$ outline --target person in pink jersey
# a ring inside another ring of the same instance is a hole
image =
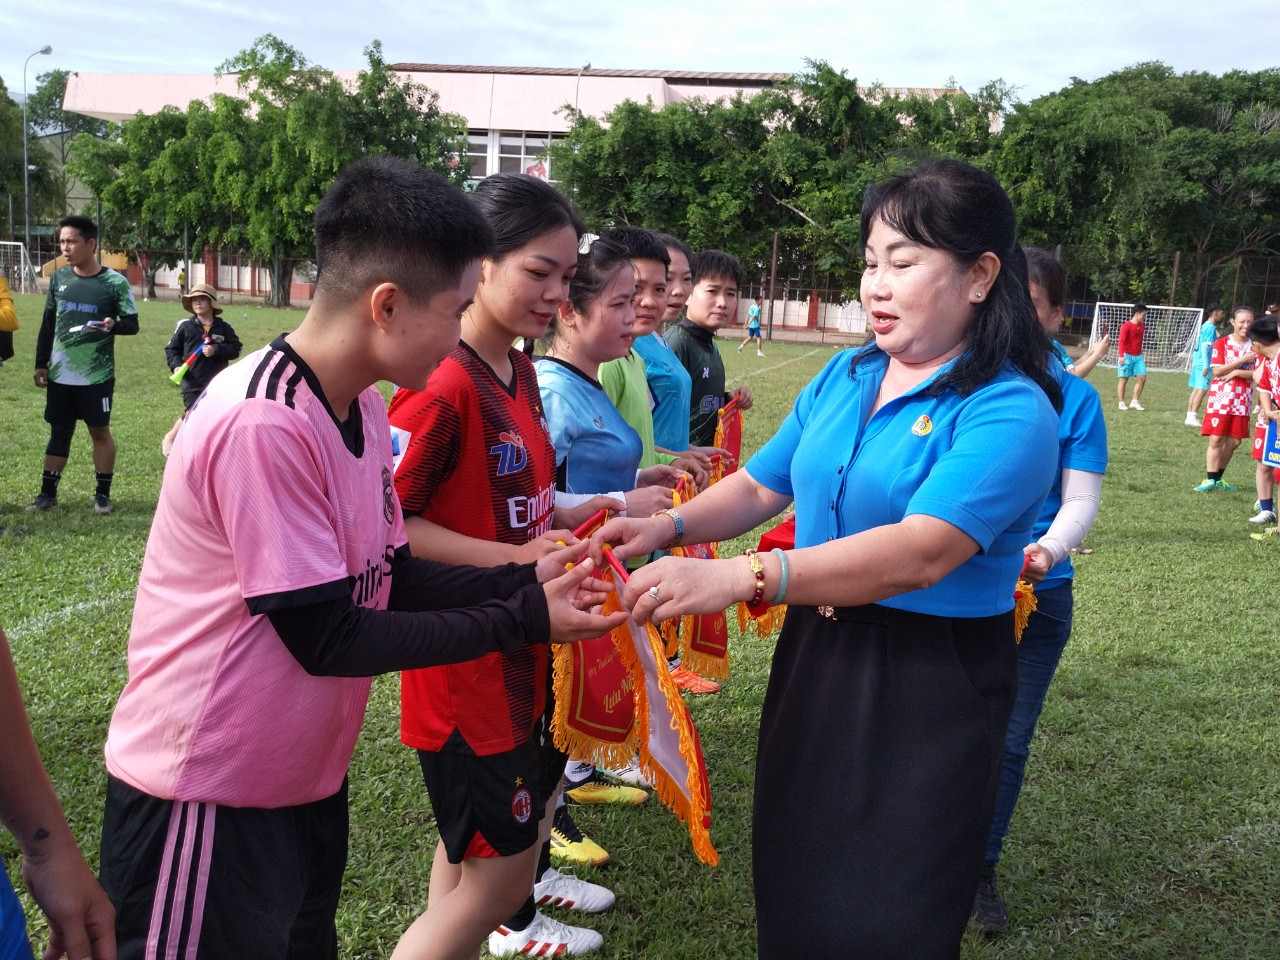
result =
[[[115,907],[121,960],[228,957],[243,960],[337,957],[335,917],[347,851],[347,770],[362,721],[373,674],[470,660],[494,651],[597,636],[623,618],[594,612],[605,593],[590,571],[578,544],[531,564],[479,569],[412,558],[393,482],[389,424],[376,382],[384,379],[418,389],[458,340],[460,317],[473,298],[481,259],[493,245],[491,230],[461,192],[411,162],[379,157],[357,162],[342,173],[315,210],[318,292],[301,326],[225,370],[192,408],[170,454],[142,567],[128,648],[129,677],[111,721],[105,750],[108,778],[102,845],[102,882]]]

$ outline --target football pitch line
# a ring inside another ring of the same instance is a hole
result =
[[[132,597],[133,591],[121,591],[73,604],[38,615],[19,622],[6,632],[11,641],[18,641],[30,636],[42,634],[56,624],[82,615],[113,606]]]
[[[735,379],[744,380],[767,373],[794,363],[797,363],[823,351],[824,347],[818,347],[799,356],[756,370],[752,370]]]

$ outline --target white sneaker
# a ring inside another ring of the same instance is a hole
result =
[[[633,758],[626,767],[618,769],[611,769],[601,768],[601,773],[610,779],[623,784],[641,789],[652,789],[652,785],[647,780],[639,768],[638,760]]]
[[[1277,514],[1273,511],[1260,509],[1255,515],[1248,520],[1249,524],[1260,525],[1264,525],[1270,523],[1275,523],[1277,520]]]
[[[1118,407],[1120,411],[1124,411],[1128,410],[1128,407],[1124,401],[1119,401]]]
[[[1188,412],[1184,421],[1184,424],[1191,427],[1200,428],[1202,425],[1194,412]]]
[[[556,907],[564,909],[573,909],[588,913],[600,913],[608,910],[615,904],[615,895],[606,887],[588,882],[569,874],[562,873],[550,866],[544,873],[541,880],[534,884],[533,893],[534,900],[538,907]]]
[[[1146,409],[1136,400],[1134,400],[1129,403],[1129,409],[1132,410],[1143,411]]]
[[[536,911],[532,924],[524,930],[514,931],[502,925],[489,934],[487,945],[490,953],[496,957],[521,955],[534,956],[573,956],[589,953],[599,949],[603,944],[603,937],[597,932],[589,929],[570,926]]]
[[[757,350],[757,357],[762,358],[766,357],[765,356],[761,351]]]

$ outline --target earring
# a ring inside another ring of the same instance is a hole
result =
[[[980,290],[977,290],[974,295],[976,300],[980,301],[984,297],[984,292]]]

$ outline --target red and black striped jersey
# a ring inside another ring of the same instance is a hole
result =
[[[397,390],[389,409],[397,491],[406,516],[417,515],[466,536],[515,545],[526,543],[550,529],[554,511],[555,452],[548,437],[533,364],[521,353],[511,350],[512,380],[505,384],[469,346],[462,342],[432,374],[424,391]],[[537,644],[510,656],[494,653],[466,664],[405,671],[401,683],[401,737],[406,746],[429,750],[465,748],[480,756],[509,751],[527,740],[546,706],[548,648]]]

